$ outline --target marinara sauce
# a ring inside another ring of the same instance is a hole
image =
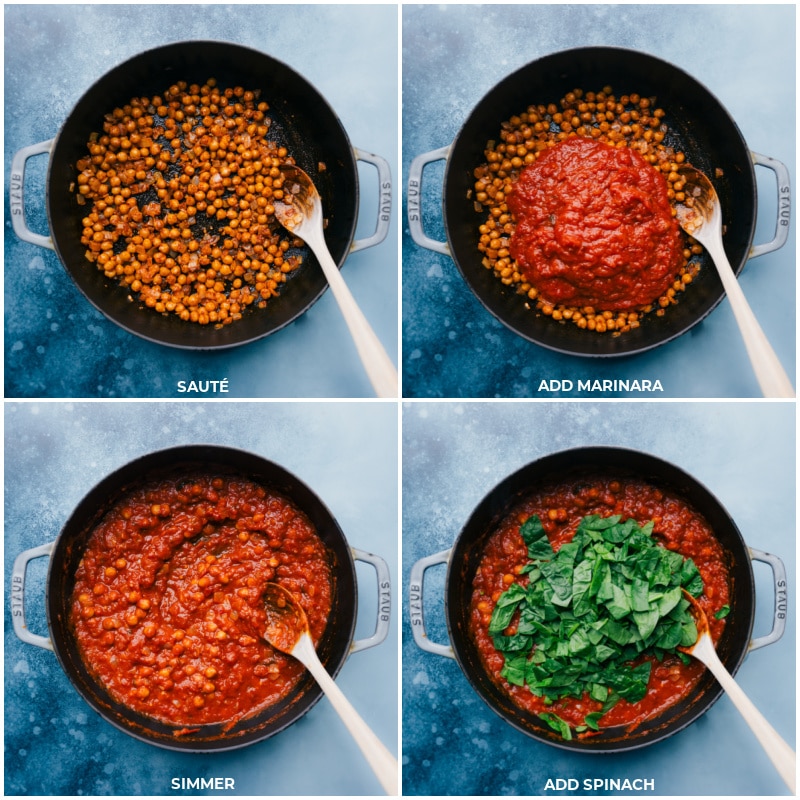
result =
[[[510,240],[510,252],[524,275],[549,303],[614,311],[639,309],[657,300],[671,285],[684,261],[681,231],[670,206],[667,183],[663,175],[630,147],[615,147],[586,137],[574,136],[543,152],[535,162],[523,169],[506,200],[517,224]]]
[[[152,483],[128,494],[107,513],[91,535],[77,571],[70,618],[86,666],[116,700],[141,713],[167,723],[185,726],[236,722],[282,699],[298,682],[304,669],[298,661],[271,648],[262,638],[266,620],[262,597],[266,581],[275,581],[293,593],[306,612],[313,641],[320,640],[331,608],[331,569],[326,549],[306,515],[281,495],[244,478],[199,474]]]
[[[722,607],[729,604],[730,580],[724,552],[704,518],[678,496],[636,479],[592,477],[544,488],[523,501],[506,517],[487,543],[473,582],[470,617],[471,632],[485,667],[494,681],[506,691],[517,705],[533,713],[553,712],[573,726],[581,725],[587,714],[599,711],[603,704],[585,695],[581,698],[563,698],[547,705],[526,687],[509,684],[500,674],[505,659],[495,648],[488,628],[496,601],[513,581],[525,586],[528,579],[516,573],[528,562],[527,548],[519,531],[521,524],[534,514],[538,515],[554,550],[572,539],[582,517],[595,514],[604,517],[616,515],[636,520],[640,525],[654,521],[653,537],[663,546],[695,561],[704,583],[703,595],[697,599],[707,615],[712,639],[717,643],[726,621],[715,617]],[[635,704],[622,699],[600,719],[600,727],[634,726],[658,714],[688,695],[701,677],[704,667],[695,659],[686,665],[676,656],[667,656],[660,662],[653,657],[647,695]]]

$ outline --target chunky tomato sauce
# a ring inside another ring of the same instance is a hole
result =
[[[636,151],[627,147],[614,147],[587,137],[571,137],[547,150],[532,164],[523,169],[507,200],[517,224],[510,240],[510,251],[527,280],[537,288],[542,298],[552,303],[603,310],[633,310],[656,301],[671,285],[683,262],[683,245],[680,230],[671,210],[666,179]]]
[[[526,687],[509,684],[500,674],[504,661],[503,655],[496,651],[488,629],[495,602],[513,580],[525,586],[527,579],[517,575],[517,570],[527,562],[527,548],[519,532],[520,525],[533,514],[538,514],[554,550],[572,539],[582,517],[594,514],[606,517],[618,514],[642,524],[652,520],[655,524],[653,535],[663,546],[693,559],[704,581],[704,594],[698,599],[707,616],[713,641],[719,641],[726,620],[714,618],[722,607],[729,604],[730,580],[724,552],[704,518],[678,497],[637,479],[588,478],[543,489],[524,501],[508,515],[488,541],[473,582],[470,623],[471,632],[487,671],[520,707],[533,713],[552,712],[574,726],[582,724],[586,714],[599,711],[603,704],[585,695],[581,698],[563,698],[548,705]],[[600,727],[632,726],[657,715],[689,694],[702,675],[704,667],[694,659],[686,665],[676,656],[668,656],[661,662],[653,659],[647,695],[637,703],[621,700],[602,717]]]
[[[284,698],[300,680],[304,668],[294,659],[272,649],[262,638],[266,621],[262,598],[265,582],[275,581],[293,593],[307,613],[312,638],[316,643],[324,631],[331,606],[332,579],[328,553],[307,517],[284,497],[245,479],[227,476],[193,475],[183,478],[158,482],[130,493],[107,513],[91,535],[77,572],[72,601],[72,625],[86,665],[116,700],[139,712],[165,722],[185,726],[214,723],[232,723]]]

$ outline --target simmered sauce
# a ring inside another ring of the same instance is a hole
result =
[[[665,547],[693,559],[703,579],[704,592],[699,601],[709,619],[712,638],[717,642],[726,622],[713,616],[729,603],[730,581],[724,553],[704,518],[680,498],[642,481],[631,479],[588,478],[543,489],[522,502],[505,519],[488,541],[474,580],[471,607],[471,632],[487,671],[519,706],[533,713],[552,712],[574,726],[582,724],[586,714],[599,711],[603,704],[588,697],[562,699],[548,705],[525,686],[512,685],[499,675],[505,660],[495,649],[488,628],[494,603],[509,584],[507,576],[524,585],[527,580],[514,571],[527,562],[527,548],[519,532],[520,525],[534,513],[539,516],[554,550],[570,541],[581,518],[593,514],[606,517],[618,514],[642,524],[654,520],[654,537]],[[636,704],[621,699],[600,721],[601,728],[634,725],[655,716],[687,695],[698,681],[704,668],[698,661],[684,665],[677,656],[669,656],[660,663],[654,659],[646,696]]]
[[[266,621],[262,597],[266,581],[275,581],[293,593],[306,613],[315,643],[324,631],[331,606],[331,571],[327,551],[307,517],[284,497],[246,479],[212,475],[192,475],[181,479],[160,481],[130,493],[107,513],[91,535],[77,573],[72,600],[72,623],[85,664],[116,700],[143,714],[168,723],[187,726],[212,723],[232,723],[284,698],[300,679],[303,669],[299,662],[273,649],[262,639]]]
[[[628,147],[615,147],[586,137],[573,136],[545,151],[534,163],[523,169],[507,200],[517,224],[510,241],[510,251],[527,279],[550,303],[612,311],[638,309],[655,301],[671,286],[683,261],[683,245],[679,227],[672,214],[665,177],[634,150]]]

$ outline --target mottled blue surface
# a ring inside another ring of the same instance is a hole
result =
[[[176,444],[209,443],[242,448],[279,463],[311,487],[333,513],[351,546],[383,556],[392,574],[395,608],[397,601],[397,410],[393,404],[319,404],[53,403],[5,403],[5,587],[9,587],[12,560],[23,550],[54,540],[76,505],[100,479],[139,455]],[[171,789],[171,778],[234,777],[237,795],[379,795],[382,789],[328,701],[323,698],[306,716],[272,739],[229,753],[198,755],[173,753],[136,741],[111,726],[85,704],[61,669],[53,653],[18,641],[13,632],[6,602],[4,651],[5,679],[5,795],[180,795]],[[396,609],[386,642],[349,657],[336,682],[389,749],[398,752],[398,634]],[[29,565],[26,609],[30,630],[45,636],[44,594],[47,559],[38,559]],[[377,612],[377,589],[374,569],[359,562],[359,615],[355,638],[366,638],[374,631]]]
[[[645,451],[678,465],[705,485],[728,510],[749,546],[781,556],[787,569],[791,615],[782,640],[748,655],[736,678],[759,709],[793,747],[795,739],[796,609],[795,556],[795,407],[789,403],[424,403],[405,403],[403,418],[403,582],[407,591],[411,566],[419,559],[451,547],[472,511],[490,490],[518,468],[550,452],[586,445],[622,446]],[[628,754],[581,756],[537,742],[510,727],[478,697],[454,660],[421,651],[412,640],[408,608],[403,608],[403,790],[406,795],[543,795],[547,778],[654,778],[656,795],[786,795],[785,787],[743,720],[725,696],[689,728],[664,742]],[[426,629],[432,641],[447,644],[443,605],[445,566],[427,570],[424,590]],[[757,605],[754,636],[770,631],[773,599],[771,570],[755,563]]]
[[[795,9],[793,5],[554,5],[406,5],[403,9],[403,175],[406,182],[412,158],[451,144],[474,107],[502,78],[541,56],[573,47],[605,45],[638,49],[678,65],[709,88],[737,122],[750,149],[782,160],[794,176],[795,154]],[[623,359],[586,359],[557,354],[517,337],[486,311],[463,281],[452,259],[414,245],[403,220],[403,391],[405,397],[560,397],[539,391],[540,379],[659,379],[664,387],[659,397],[760,397],[730,306],[725,300],[705,321],[674,342],[637,356]],[[795,373],[795,242],[793,230],[784,249],[748,263],[740,278],[744,292],[791,379]],[[445,237],[441,216],[442,162],[425,170],[421,199],[426,233],[441,242]],[[771,240],[776,222],[776,182],[767,170],[757,169],[760,208],[755,242]],[[601,395],[606,397],[631,395],[620,392]]]
[[[371,397],[372,391],[331,292],[327,293],[293,325],[258,342],[219,354],[180,351],[149,343],[116,327],[85,300],[54,253],[17,240],[8,221],[8,192],[11,157],[20,148],[53,138],[82,94],[111,67],[144,50],[174,41],[214,38],[256,48],[288,64],[315,86],[339,117],[353,146],[386,158],[397,181],[398,119],[397,96],[397,9],[393,6],[360,6],[181,5],[142,4],[136,5],[24,5],[5,7],[5,178],[6,194],[5,269],[5,397],[178,397],[177,381],[229,379],[229,397]],[[398,353],[397,264],[397,229],[395,212],[387,239],[381,245],[350,255],[341,273],[393,361]],[[38,233],[48,233],[43,201],[47,157],[29,160],[25,189],[28,226]],[[378,215],[378,182],[374,168],[362,164],[358,239],[373,233]]]

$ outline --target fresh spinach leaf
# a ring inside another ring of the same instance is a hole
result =
[[[550,726],[554,730],[560,734],[563,740],[568,741],[572,739],[572,732],[568,723],[552,712],[545,712],[537,715]]]
[[[522,655],[515,658],[506,658],[503,668],[500,673],[509,683],[520,686],[524,686],[527,666],[527,655]]]
[[[553,557],[554,552],[544,529],[538,516],[533,514],[519,529],[523,539],[528,548],[528,556],[530,560],[539,559],[548,560]]]
[[[497,602],[493,611],[489,627],[489,633],[493,635],[501,633],[507,628],[511,621],[515,612],[526,596],[526,592],[524,588],[518,584],[514,583],[500,597]]]
[[[519,634],[507,636],[500,635],[494,637],[497,649],[501,649],[504,653],[525,652],[529,652],[532,645],[532,637],[528,635],[523,635]]]
[[[660,546],[653,536],[653,522],[640,525],[634,520],[593,515],[582,518],[572,541],[554,552],[540,519],[534,514],[519,529],[528,550],[529,561],[520,572],[519,579],[528,585],[513,583],[496,602],[489,628],[496,649],[506,657],[501,675],[510,683],[526,687],[549,703],[565,697],[588,697],[603,704],[602,709],[587,715],[583,727],[598,731],[601,719],[620,698],[636,703],[646,695],[652,661],[640,657],[649,654],[659,659],[670,653],[687,658],[675,648],[695,644],[697,631],[682,589],[697,597],[703,592],[702,577],[693,561]],[[566,739],[573,735],[569,724],[550,711],[539,716]],[[515,635],[504,634],[518,612]]]
[[[655,629],[661,616],[658,608],[654,608],[643,612],[634,611],[633,617],[642,640],[647,640],[651,635]]]

